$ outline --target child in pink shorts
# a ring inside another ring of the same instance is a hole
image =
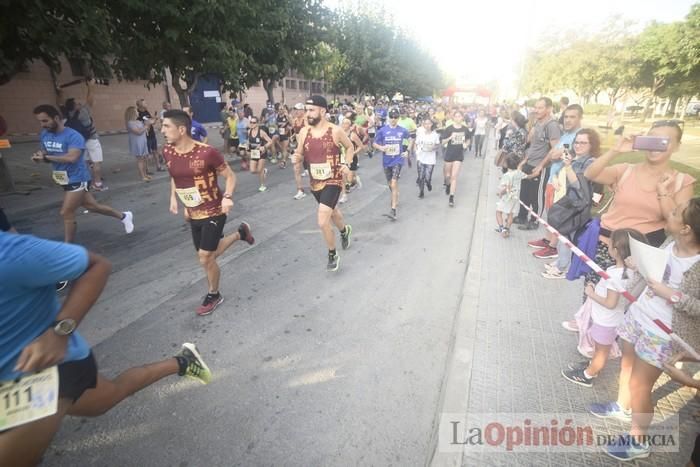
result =
[[[602,279],[596,286],[588,285],[585,290],[587,299],[578,315],[590,310],[590,319],[579,328],[580,342],[592,342],[594,347],[593,355],[590,361],[574,364],[569,364],[567,369],[562,370],[562,374],[567,380],[586,387],[591,387],[593,380],[603,368],[611,352],[612,347],[618,335],[617,329],[623,322],[626,303],[617,287],[625,289],[633,271],[629,270],[625,264],[625,259],[631,255],[629,243],[629,236],[641,242],[648,243],[646,237],[638,231],[631,229],[620,229],[613,232],[610,237],[611,245],[609,249],[611,255],[615,261],[615,265],[605,270],[611,279]]]

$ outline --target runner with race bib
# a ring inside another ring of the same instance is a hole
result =
[[[85,145],[85,140],[77,131],[64,126],[63,120],[57,109],[50,105],[40,105],[34,109],[34,114],[42,128],[40,136],[41,149],[32,155],[32,160],[37,163],[44,162],[52,164],[52,180],[64,190],[64,196],[61,211],[64,222],[64,241],[71,244],[74,240],[77,228],[75,212],[81,206],[91,212],[113,217],[121,221],[127,234],[131,233],[134,229],[133,216],[130,211],[120,212],[106,205],[99,204],[89,191],[91,180],[91,176],[84,159]]]
[[[207,277],[209,288],[201,306],[195,311],[200,316],[209,314],[225,300],[219,290],[220,270],[216,260],[235,242],[242,239],[251,245],[255,242],[247,222],[241,222],[236,232],[223,237],[223,232],[227,214],[233,206],[233,196],[236,180],[235,174],[230,168],[219,151],[208,145],[194,141],[190,135],[191,120],[187,114],[179,109],[165,112],[161,131],[168,144],[164,148],[163,153],[171,178],[170,213],[178,214],[178,199],[185,207],[184,218],[190,222],[194,246]],[[226,177],[226,187],[223,193],[219,187],[218,182],[219,175]]]
[[[317,219],[329,251],[328,258],[327,271],[338,271],[340,258],[336,251],[335,236],[331,226],[331,220],[340,232],[343,251],[349,248],[352,227],[344,221],[342,214],[337,205],[343,186],[344,177],[349,170],[347,163],[342,159],[340,147],[345,147],[345,158],[351,160],[354,152],[352,144],[341,128],[331,123],[326,119],[327,103],[325,97],[315,95],[306,101],[307,126],[301,128],[297,138],[299,143],[292,162],[303,161],[308,166],[311,191],[319,204]]]
[[[378,131],[373,145],[375,149],[383,152],[383,165],[386,179],[391,191],[391,210],[387,217],[395,221],[397,218],[397,210],[399,195],[398,181],[404,161],[407,156],[407,149],[404,142],[409,141],[409,131],[398,125],[399,113],[398,109],[391,109],[388,115],[389,119],[389,123]]]
[[[93,417],[103,414],[127,397],[169,375],[189,376],[205,384],[211,380],[211,373],[193,344],[186,343],[175,356],[158,362],[132,368],[110,380],[98,374],[96,362],[89,345],[77,331],[77,327],[100,295],[107,281],[111,268],[107,260],[76,245],[45,240],[33,236],[0,232],[0,329],[0,411],[0,466],[33,466],[38,464],[65,416]],[[58,301],[54,283],[63,279],[75,281],[63,304]],[[76,459],[69,464],[80,465],[80,460]]]

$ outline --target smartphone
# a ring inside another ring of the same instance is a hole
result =
[[[562,155],[564,159],[567,159],[571,157],[570,154],[570,145],[568,144],[563,144],[563,149],[564,147],[563,154],[564,155]]]
[[[634,138],[633,149],[638,150],[645,150],[657,152],[663,152],[667,150],[669,143],[669,137],[645,136],[638,136]]]
[[[624,125],[619,127],[614,131],[614,135],[622,135],[624,131],[625,127]]]

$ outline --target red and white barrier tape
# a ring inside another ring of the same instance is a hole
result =
[[[602,278],[611,281],[615,288],[628,300],[632,303],[636,301],[636,298],[613,279],[599,266],[572,242],[550,225],[541,217],[528,206],[524,204],[521,200],[518,200],[520,204],[534,216],[546,229],[557,237],[559,241],[564,243],[574,254]],[[661,321],[657,318],[652,321],[673,340],[691,355],[695,359],[700,360],[700,354],[693,349],[693,348]]]

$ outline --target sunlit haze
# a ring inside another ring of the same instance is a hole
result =
[[[653,20],[667,22],[683,19],[697,0],[669,0],[665,1],[641,0],[590,0],[584,3],[547,0],[493,1],[433,0],[428,1],[408,0],[378,0],[369,4],[379,6],[383,5],[399,26],[410,32],[437,58],[446,74],[466,84],[486,84],[492,82],[498,83],[501,96],[513,97],[522,58],[527,48],[540,42],[543,34],[556,30],[576,28],[586,32],[596,30],[612,16],[617,15],[643,25]],[[346,6],[353,3],[326,0],[327,5],[335,9],[339,3]]]

